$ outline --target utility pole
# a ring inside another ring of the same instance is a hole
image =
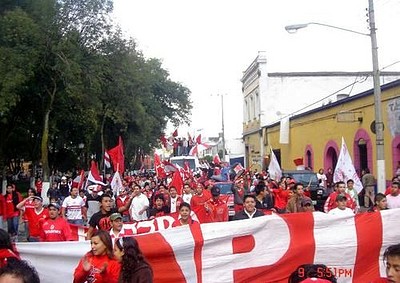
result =
[[[225,138],[224,121],[224,101],[223,94],[221,94],[221,113],[222,119],[221,117],[222,123],[222,149],[223,151],[222,156],[224,162],[225,160]]]
[[[376,142],[376,159],[377,169],[376,176],[377,182],[378,192],[384,192],[386,187],[385,161],[384,156],[384,146],[383,125],[381,103],[380,71],[379,70],[376,32],[373,0],[369,0],[369,6],[368,10],[369,18],[370,33],[372,54],[373,71],[374,93],[375,126]]]

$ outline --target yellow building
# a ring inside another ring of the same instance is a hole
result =
[[[354,111],[347,114],[343,113],[338,116],[342,122],[337,122],[336,116],[339,109],[329,110],[312,110],[305,119],[298,115],[295,121],[293,120],[290,132],[292,138],[289,145],[281,145],[276,134],[280,132],[279,125],[282,116],[289,117],[289,113],[302,113],[317,107],[315,102],[328,104],[332,102],[332,94],[336,94],[338,90],[346,96],[364,92],[370,89],[373,84],[371,72],[282,72],[278,73],[268,72],[267,65],[266,52],[260,51],[257,56],[243,73],[242,79],[243,107],[243,141],[245,145],[245,167],[258,170],[265,169],[268,163],[268,143],[276,150],[277,155],[283,157],[282,163],[283,167],[288,169],[294,167],[290,158],[298,156],[306,156],[304,149],[303,141],[320,140],[332,140],[331,146],[325,147],[325,143],[314,144],[307,153],[310,157],[306,159],[312,169],[332,167],[335,165],[338,151],[337,147],[342,135],[346,135],[347,144],[348,134],[354,134],[360,127],[365,129],[362,136],[366,138],[360,140],[358,147],[364,150],[360,156],[360,163],[359,168],[372,167],[372,154],[363,154],[372,150],[371,142],[367,143],[366,140],[375,139],[368,134],[369,124],[365,125],[368,121],[372,121],[374,111],[364,112],[348,109],[356,109],[360,107],[352,104],[338,107],[344,107],[341,111]],[[400,78],[400,72],[380,72],[381,82],[392,82]],[[314,158],[313,152],[319,152],[327,150],[326,158]],[[344,122],[354,118],[360,118],[362,122]],[[328,111],[329,115],[323,116],[317,111]],[[298,124],[303,126],[301,128],[297,127]],[[327,96],[326,100],[320,99]]]
[[[357,172],[361,172],[362,169],[369,168],[372,174],[376,175],[376,156],[375,135],[373,131],[374,113],[374,100],[373,89],[337,101],[291,117],[285,135],[290,137],[287,144],[280,144],[281,128],[284,132],[286,127],[279,122],[271,124],[263,128],[262,132],[266,135],[264,139],[267,143],[265,150],[266,154],[270,153],[271,146],[283,169],[295,169],[293,160],[300,157],[304,157],[304,165],[317,172],[320,167],[326,169],[335,167],[340,150],[342,137],[343,136]],[[400,159],[400,79],[382,86],[382,108],[384,127],[384,147],[386,178],[387,182],[395,175]]]

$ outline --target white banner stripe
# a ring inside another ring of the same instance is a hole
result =
[[[399,216],[400,212],[400,208],[396,209],[381,211],[382,219],[382,246],[379,261],[380,259],[380,272],[381,276],[386,276],[386,269],[383,263],[383,254],[387,247],[391,245],[400,243],[399,231],[400,229],[400,218]],[[399,213],[393,213],[393,211],[397,211]]]
[[[338,276],[340,271],[349,272],[351,269],[353,274],[357,250],[357,237],[354,216],[347,216],[345,217],[329,215],[321,212],[316,212],[314,215],[314,228],[315,250],[314,263],[326,264],[335,272],[338,277],[338,283],[347,282],[351,282],[351,279],[343,273],[342,276]]]

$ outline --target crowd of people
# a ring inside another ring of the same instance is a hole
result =
[[[8,184],[5,195],[0,197],[0,214],[7,223],[8,235],[12,241],[16,241],[19,229],[20,217],[23,221],[27,241],[33,242],[44,241],[67,241],[72,240],[70,225],[88,226],[87,239],[91,241],[91,250],[79,263],[74,275],[74,282],[85,282],[92,278],[96,278],[97,282],[114,282],[103,278],[105,274],[114,274],[115,282],[135,282],[127,272],[134,268],[151,282],[152,274],[151,266],[147,263],[140,251],[131,231],[124,229],[124,223],[140,222],[168,215],[174,218],[173,227],[185,225],[197,225],[201,223],[219,222],[249,219],[273,213],[311,213],[315,210],[309,187],[289,177],[282,177],[279,181],[271,180],[266,172],[242,172],[231,179],[231,194],[222,194],[216,178],[210,178],[221,174],[206,174],[198,176],[190,176],[184,180],[182,189],[172,185],[170,178],[160,179],[151,174],[126,175],[122,180],[122,184],[117,191],[107,186],[93,184],[81,189],[77,187],[65,176],[52,183],[46,194],[49,203],[45,208],[42,195],[37,192],[43,189],[39,186],[29,189],[27,195],[24,199],[13,184]],[[370,203],[363,201],[367,208],[362,209],[353,180],[341,181],[334,183],[324,179],[325,185],[330,184],[333,188],[324,205],[324,212],[330,215],[351,215],[366,211],[373,212],[387,209],[400,208],[400,183],[396,176],[385,193],[376,194],[368,193],[369,197],[373,195],[374,199]]]
[[[80,189],[65,176],[53,182],[45,194],[38,194],[42,190],[41,183],[36,182],[36,187],[29,189],[24,199],[13,184],[7,184],[6,195],[0,195],[0,215],[7,223],[7,230],[14,241],[18,238],[20,219],[22,219],[27,241],[46,241],[71,240],[70,224],[88,226],[87,238],[89,239],[96,230],[111,230],[110,215],[120,213],[122,223],[138,222],[168,215],[176,219],[175,226],[179,224],[189,211],[188,219],[182,221],[189,223],[206,223],[245,219],[273,213],[287,213],[314,212],[315,200],[311,199],[311,191],[309,187],[287,176],[283,177],[278,181],[271,180],[266,172],[243,172],[234,176],[229,176],[231,189],[229,193],[221,194],[219,183],[212,177],[219,176],[218,171],[210,174],[207,170],[203,175],[186,177],[181,188],[175,187],[169,178],[159,179],[153,174],[128,175],[123,178],[121,186],[115,188],[93,184]],[[368,211],[372,212],[400,207],[400,184],[398,178],[394,178],[385,193],[367,194],[374,197],[360,206],[360,197],[355,188],[353,180],[334,182],[325,177],[321,169],[318,174],[324,185],[332,185],[332,191],[327,198],[322,211],[330,215],[348,215]],[[43,207],[43,195],[47,195],[49,206]],[[365,189],[370,188],[371,178],[366,174],[368,181],[365,185]]]

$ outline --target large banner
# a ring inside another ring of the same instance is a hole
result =
[[[328,215],[320,212],[276,215],[270,215],[247,220],[178,227],[136,236],[144,253],[151,264],[154,272],[154,282],[226,283],[235,282],[287,282],[288,277],[299,265],[309,263],[325,263],[337,277],[339,282],[368,282],[384,274],[385,270],[382,260],[382,255],[387,246],[400,243],[400,208],[376,213],[362,213],[355,216],[340,217]],[[43,282],[72,282],[72,275],[79,260],[90,248],[90,242],[36,243],[19,243],[17,247],[22,257],[30,261],[37,268]]]

